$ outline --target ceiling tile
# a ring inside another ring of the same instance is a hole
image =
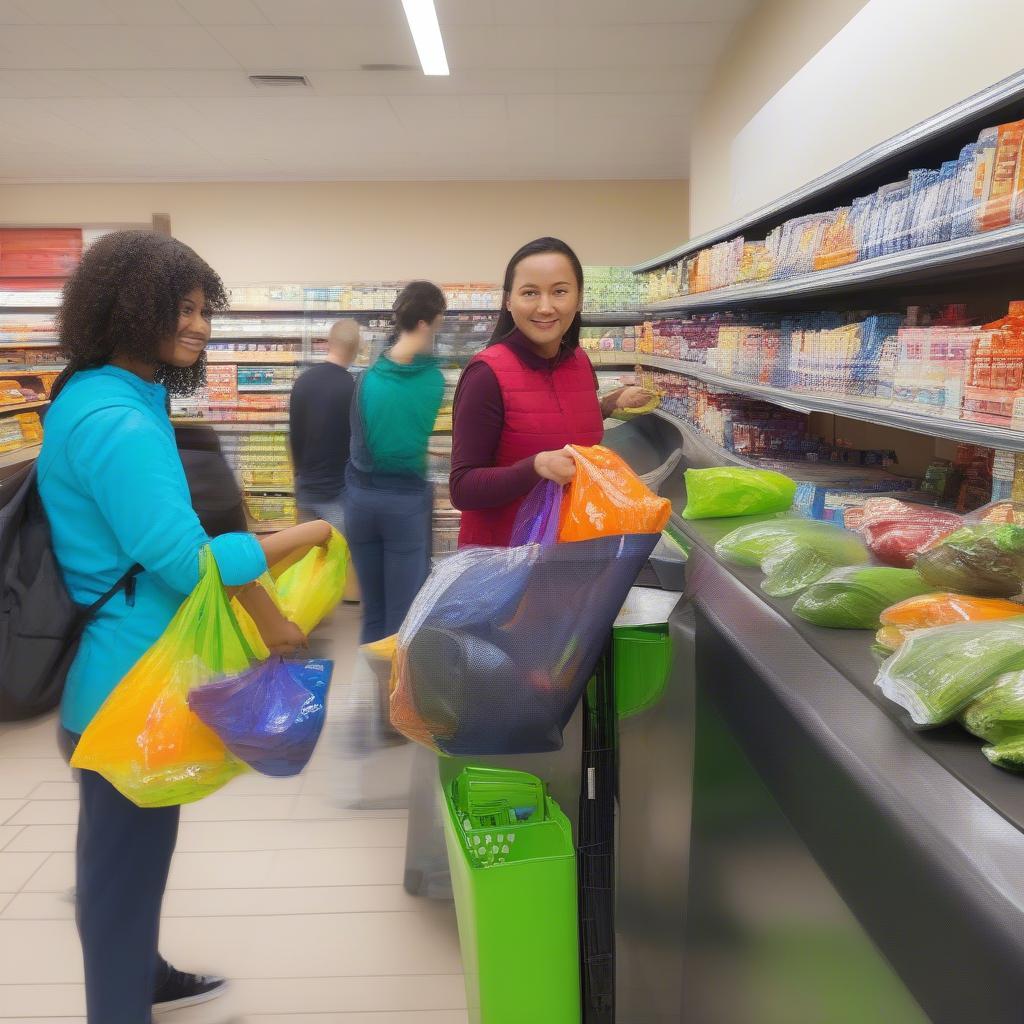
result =
[[[33,24],[44,25],[98,25],[118,23],[117,15],[103,3],[90,0],[22,0],[22,6],[31,16]]]
[[[28,25],[35,23],[29,11],[20,0],[0,0],[0,26],[15,25]]]
[[[328,69],[358,69],[363,63],[394,63],[419,66],[411,36],[376,26],[344,27],[329,25],[317,32],[301,27],[210,27],[209,32],[240,65],[251,71],[289,70],[302,73]]]
[[[508,116],[505,96],[455,96],[395,96],[390,98],[391,106],[404,125],[420,124],[429,126],[433,123],[458,121],[466,123],[479,120],[492,121],[506,121]]]
[[[95,0],[113,13],[120,24],[127,25],[167,26],[176,25],[194,25],[195,21],[181,5],[179,0]]]
[[[72,96],[117,96],[117,90],[91,72],[40,70],[20,70],[16,71],[0,71],[0,96],[7,98],[58,98]]]
[[[348,26],[393,26],[406,24],[400,0],[253,0],[268,21],[277,26],[323,26],[327,25]]]
[[[263,25],[268,23],[268,19],[260,9],[255,0],[177,0],[182,7],[197,23],[206,26],[243,25]]]
[[[695,22],[733,22],[749,13],[753,6],[752,0],[628,0],[550,0],[555,8],[561,25],[588,24],[628,25],[645,24],[675,24]]]
[[[163,69],[159,70],[98,70],[89,72],[90,76],[112,90],[117,95],[130,98],[163,97],[214,98],[254,96],[255,88],[242,70],[189,70]]]

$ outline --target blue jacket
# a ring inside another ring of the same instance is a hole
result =
[[[88,626],[69,674],[62,709],[62,723],[72,732],[81,733],[112,690],[145,651],[160,637],[182,602],[198,583],[200,551],[210,544],[225,584],[232,587],[253,581],[267,569],[262,549],[252,534],[227,534],[210,541],[194,512],[166,406],[166,389],[119,368],[108,366],[75,374],[48,411],[38,469],[39,491],[51,526],[54,552],[73,601],[88,606],[110,588],[136,562],[146,570],[138,578],[134,605],[122,593],[115,596]]]

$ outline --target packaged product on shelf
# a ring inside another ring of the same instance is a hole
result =
[[[1017,618],[1000,621],[968,622],[917,631],[911,634],[901,648],[883,666],[875,683],[889,699],[907,710],[916,724],[923,726],[941,725],[956,718],[965,708],[984,693],[1003,674],[1024,669],[1024,619]]]
[[[1024,502],[1013,500],[999,500],[984,506],[970,513],[965,517],[965,521],[970,523],[977,522],[1024,526]]]
[[[875,638],[880,648],[896,651],[911,633],[918,630],[964,622],[996,621],[1024,615],[1024,606],[1003,599],[979,598],[947,592],[937,592],[907,599],[884,610],[880,617],[881,628]]]
[[[1018,735],[1009,738],[998,744],[983,747],[983,754],[994,766],[1015,771],[1024,771],[1024,736]]]
[[[920,553],[940,539],[955,531],[962,523],[961,517],[950,511],[909,504],[890,498],[871,498],[859,508],[848,509],[844,515],[844,526],[860,533],[876,558],[888,565],[905,568],[912,567]]]
[[[1015,738],[1024,739],[1024,672],[1013,672],[999,677],[989,689],[965,709],[962,719],[963,725],[974,735],[993,744],[999,744]]]
[[[743,566],[759,566],[766,575],[761,587],[768,595],[780,597],[796,594],[838,567],[863,564],[869,561],[869,554],[861,539],[851,532],[834,525],[813,520],[778,518],[739,527],[715,544],[716,554],[724,560]]]
[[[825,227],[818,246],[813,255],[812,267],[814,271],[830,269],[855,262],[857,258],[856,240],[850,207],[842,207],[833,211],[832,219]]]
[[[919,556],[916,566],[923,578],[934,588],[985,597],[1013,597],[1024,591],[1024,527],[991,523],[965,525]]]
[[[792,505],[797,483],[779,472],[749,468],[728,466],[685,470],[687,504],[682,514],[683,518],[692,520],[770,514],[788,511]]]
[[[877,629],[880,624],[880,615],[892,604],[926,593],[929,588],[914,570],[886,567],[858,567],[841,568],[833,571],[804,591],[794,605],[794,613],[811,623],[828,628],[855,629]]]

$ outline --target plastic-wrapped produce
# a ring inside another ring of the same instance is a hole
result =
[[[1017,735],[1000,743],[984,747],[983,752],[989,761],[995,766],[1015,771],[1024,771],[1024,735]]]
[[[739,467],[714,467],[706,469],[686,469],[687,504],[682,514],[683,518],[691,520],[778,513],[790,510],[796,491],[796,483],[785,475],[773,471]]]
[[[916,566],[923,579],[935,588],[986,597],[1014,597],[1024,589],[1024,527],[991,523],[980,523],[962,527],[920,556]]]
[[[992,598],[980,598],[946,592],[939,592],[911,598],[900,602],[885,610],[880,617],[882,627],[876,638],[880,647],[892,651],[898,650],[911,632],[960,622],[1001,620],[1024,615],[1024,606],[1004,599]]]
[[[924,726],[940,725],[953,719],[990,687],[998,677],[1008,672],[1024,670],[1024,620],[1019,618],[993,622],[969,622],[918,631],[910,635],[900,650],[884,664],[875,683],[888,698],[906,709],[915,723]]]
[[[1001,500],[989,504],[977,509],[965,517],[965,521],[971,523],[994,523],[998,524],[1024,526],[1024,503],[1007,500]]]
[[[959,515],[949,511],[908,504],[892,498],[871,498],[861,508],[848,510],[844,516],[845,526],[859,532],[876,558],[888,565],[901,568],[912,568],[918,555],[939,540],[956,530],[964,522]]]
[[[881,613],[893,603],[925,593],[928,588],[914,570],[889,567],[843,567],[832,572],[806,590],[795,603],[794,612],[802,618],[814,624],[828,628],[873,629],[879,627]]]
[[[744,566],[759,566],[766,575],[761,588],[771,596],[787,596],[797,593],[823,577],[831,570],[842,566],[861,565],[869,561],[869,554],[863,542],[856,534],[835,525],[814,520],[779,518],[740,527],[727,535],[716,544],[715,551],[724,560]]]
[[[1024,739],[1024,672],[1013,672],[998,678],[993,685],[965,710],[962,721],[965,727],[976,736],[996,745],[1017,737]]]

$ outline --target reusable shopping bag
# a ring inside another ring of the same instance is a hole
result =
[[[255,657],[232,611],[214,558],[208,547],[202,551],[200,581],[161,636],[113,690],[83,734],[71,761],[72,767],[98,772],[126,797],[141,807],[163,807],[193,802],[210,794],[247,769],[226,747],[219,737],[188,708],[188,691],[215,678],[245,672]]]
[[[929,588],[914,570],[890,567],[856,566],[834,570],[803,592],[794,605],[794,613],[809,622],[828,628],[861,629],[878,629],[882,612],[896,602],[926,593]]]
[[[308,636],[340,601],[344,593],[349,559],[348,545],[337,530],[332,529],[327,545],[314,547],[300,560],[282,571],[275,571],[274,566],[260,581],[287,619],[295,623]],[[236,598],[231,605],[248,641],[259,659],[267,659],[269,653],[255,624]]]
[[[614,620],[638,574],[659,540],[658,533],[603,537],[593,540],[548,545],[528,544],[512,548],[467,548],[440,562],[420,592],[400,630],[392,674],[391,722],[404,736],[442,753],[457,756],[533,753],[561,749],[563,732],[610,636]]]
[[[962,719],[964,726],[976,736],[994,744],[1000,744],[1017,737],[1024,738],[1024,672],[1013,672],[999,677],[994,684],[965,710]]]
[[[899,568],[912,568],[919,554],[944,537],[958,529],[963,523],[962,518],[955,513],[944,510],[912,505],[890,498],[869,498],[861,508],[848,510],[844,516],[844,522],[847,527],[861,534],[871,551],[880,562]]]
[[[601,537],[631,534],[658,534],[666,527],[671,514],[671,503],[653,493],[619,455],[602,446],[584,447],[572,445],[571,450],[576,466],[576,476],[566,488],[562,499],[558,538],[560,542],[584,541]]]
[[[913,632],[897,653],[884,664],[875,683],[888,698],[906,709],[915,723],[924,726],[940,725],[953,719],[982,694],[1003,674],[1024,669],[1024,619],[1017,618],[1000,621],[968,622]]]
[[[985,597],[1014,597],[1024,591],[1024,527],[994,523],[979,523],[965,526],[951,534],[919,557],[916,566],[923,579],[937,590],[944,590]]]
[[[856,534],[830,523],[796,518],[777,518],[740,527],[723,537],[715,546],[715,551],[723,560],[743,566],[757,566],[766,574],[760,588],[768,595],[778,597],[796,594],[838,567],[863,564],[869,561],[869,554],[863,542]]]
[[[188,706],[223,742],[234,755],[261,774],[278,777],[292,776],[301,772],[312,756],[324,723],[327,693],[333,668],[333,662],[320,660],[295,662],[276,657],[239,675],[212,682],[193,690],[188,697]]]
[[[729,466],[686,470],[687,504],[682,514],[687,520],[733,517],[784,512],[791,508],[796,491],[796,482],[776,471]]]
[[[979,598],[946,592],[925,594],[902,601],[885,610],[880,617],[881,627],[875,639],[879,647],[893,651],[899,648],[910,633],[916,630],[969,621],[985,621],[1006,619],[1024,615],[1024,606],[1003,599]]]

